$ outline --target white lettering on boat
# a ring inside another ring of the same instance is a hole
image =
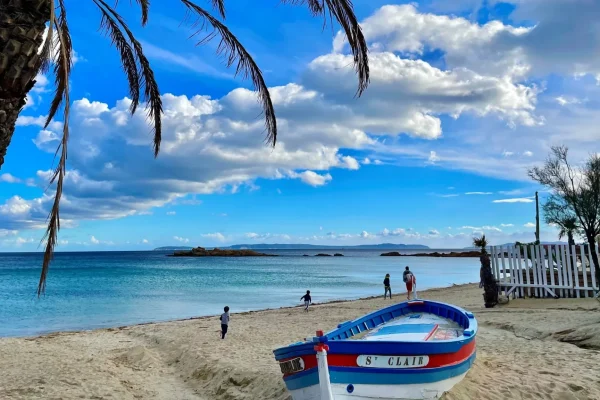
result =
[[[429,357],[425,355],[405,356],[395,356],[373,355],[359,355],[357,358],[357,365],[361,367],[376,368],[415,368],[427,366],[429,362]]]

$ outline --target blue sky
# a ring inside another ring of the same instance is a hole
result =
[[[275,149],[266,148],[258,106],[248,83],[233,76],[214,55],[215,43],[196,48],[182,22],[186,10],[173,2],[153,1],[148,27],[139,27],[139,8],[124,1],[118,7],[142,43],[160,84],[165,106],[163,145],[158,160],[152,157],[150,130],[141,111],[132,118],[127,116],[127,88],[116,51],[98,30],[99,16],[92,2],[68,2],[71,32],[77,57],[72,76],[71,142],[58,250],[140,250],[169,245],[221,246],[236,243],[291,242],[347,245],[384,242],[425,244],[445,248],[468,246],[474,234],[485,233],[497,244],[533,239],[535,212],[532,196],[539,188],[527,178],[527,169],[542,162],[552,145],[567,144],[576,163],[598,148],[600,56],[600,23],[593,18],[600,10],[594,2],[515,0],[511,2],[464,0],[410,3],[374,0],[355,0],[355,6],[371,50],[372,83],[361,99],[353,98],[356,82],[347,49],[336,25],[322,30],[322,19],[313,19],[305,8],[240,0],[228,8],[227,23],[259,63],[272,92],[279,123],[279,141]],[[37,251],[53,193],[48,181],[61,124],[60,118],[44,132],[40,125],[52,94],[52,77],[41,76],[20,119],[0,175],[0,251]],[[555,227],[542,225],[542,240],[557,240]]]

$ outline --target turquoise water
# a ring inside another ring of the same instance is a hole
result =
[[[350,299],[383,294],[382,282],[385,274],[390,272],[393,292],[404,291],[401,275],[405,265],[410,265],[416,276],[419,290],[477,281],[479,276],[479,260],[474,258],[379,257],[380,251],[341,250],[346,257],[302,257],[303,253],[312,254],[322,251],[308,250],[282,250],[269,252],[281,256],[260,258],[167,258],[165,252],[111,252],[57,253],[49,273],[46,295],[38,299],[35,293],[42,259],[39,253],[0,253],[0,336],[26,336],[55,331],[89,329],[218,314],[226,304],[234,312],[297,305],[301,296],[310,288],[314,303],[338,299]],[[332,254],[338,250],[328,249],[324,252]]]

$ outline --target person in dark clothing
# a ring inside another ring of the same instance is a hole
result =
[[[390,282],[390,274],[386,274],[384,281],[383,281],[385,293],[384,291],[384,299],[388,298],[387,297],[388,291],[389,293],[390,300],[392,297]]]
[[[220,316],[221,326],[221,333],[222,339],[225,339],[225,337],[228,331],[228,326],[230,318],[229,310],[229,306],[225,306],[224,309],[224,313]]]
[[[310,305],[312,301],[310,293],[310,289],[309,291],[308,289],[305,295],[301,297],[301,300],[304,300],[305,309],[304,309],[307,313],[308,311],[309,305]]]
[[[409,270],[409,266],[407,266],[406,265],[405,270],[403,273],[403,280],[406,284],[407,280],[408,282],[407,275],[413,273]]]

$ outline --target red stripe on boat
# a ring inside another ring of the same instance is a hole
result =
[[[441,354],[430,354],[428,363],[426,366],[414,368],[417,369],[423,369],[436,368],[453,365],[461,362],[470,357],[475,350],[476,344],[475,339],[461,348],[458,352]],[[329,366],[342,367],[358,367],[357,361],[358,355],[336,354],[328,354],[327,357]],[[304,371],[318,367],[316,355],[306,355],[299,358],[303,359],[305,366]],[[299,357],[291,357],[280,361],[282,363]],[[295,374],[297,373],[285,374],[284,378]],[[379,354],[382,356],[387,356],[384,354]],[[402,355],[393,355],[397,357]],[[437,325],[433,330],[437,329]]]
[[[424,341],[428,341],[433,335],[435,333],[439,326],[437,323],[434,327],[430,332],[424,339]]]
[[[422,301],[409,301],[408,304],[409,306],[414,305],[422,305],[425,303]]]

